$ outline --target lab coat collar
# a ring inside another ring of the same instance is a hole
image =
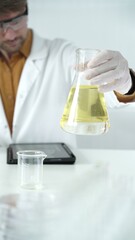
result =
[[[48,45],[47,47],[48,40],[38,36],[38,34],[33,30],[32,29],[33,35],[33,41],[30,55],[29,56],[29,60],[36,61],[34,60],[45,59],[47,57],[48,53]]]
[[[8,143],[12,143],[12,140],[10,131],[6,117],[3,106],[1,96],[0,97],[0,134],[1,132],[0,137],[0,142],[2,142],[4,146],[5,144],[6,146],[7,141]]]
[[[16,125],[17,118],[19,117],[20,112],[31,89],[31,88],[35,81],[37,81],[38,77],[39,76],[43,66],[44,61],[46,61],[46,58],[48,54],[47,44],[47,40],[44,39],[40,37],[34,32],[33,33],[33,42],[31,52],[27,60],[23,70],[22,73],[18,89],[16,100],[14,115],[13,121],[13,125]],[[12,132],[14,132],[13,136],[14,138],[15,131]]]

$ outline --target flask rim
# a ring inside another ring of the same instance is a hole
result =
[[[77,48],[76,51],[76,53],[80,53],[83,52],[81,53],[86,52],[97,53],[101,51],[100,49],[84,48]]]

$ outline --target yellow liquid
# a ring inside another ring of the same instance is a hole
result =
[[[87,86],[81,85],[78,89],[74,87],[72,88],[71,89],[64,110],[63,115],[60,122],[61,127],[66,131],[72,133],[79,134],[92,135],[96,135],[104,133],[108,131],[109,126],[109,122],[107,110],[105,101],[104,96],[104,94],[99,92],[97,87],[95,86]]]

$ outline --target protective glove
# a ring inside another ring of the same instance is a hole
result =
[[[101,92],[115,91],[121,93],[119,94],[124,94],[128,92],[131,87],[132,83],[132,82],[129,71],[128,63],[126,59],[122,56],[120,52],[108,50],[103,50],[96,54],[96,55],[92,60],[87,63],[87,67],[85,73],[85,78],[89,80],[90,80],[90,84],[94,85],[98,85]]]

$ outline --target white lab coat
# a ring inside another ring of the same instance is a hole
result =
[[[44,39],[40,37],[33,33],[33,44],[32,49],[30,55],[27,60],[22,73],[18,89],[15,107],[13,122],[13,132],[11,137],[10,132],[3,108],[1,98],[0,101],[0,146],[7,145],[11,143],[42,142],[55,142],[61,141],[67,143],[73,142],[73,139],[71,139],[71,134],[66,133],[61,129],[60,125],[60,121],[69,90],[70,90],[74,70],[72,65],[75,51],[75,47],[67,41],[60,39],[50,40]],[[113,98],[111,96],[111,102]]]

